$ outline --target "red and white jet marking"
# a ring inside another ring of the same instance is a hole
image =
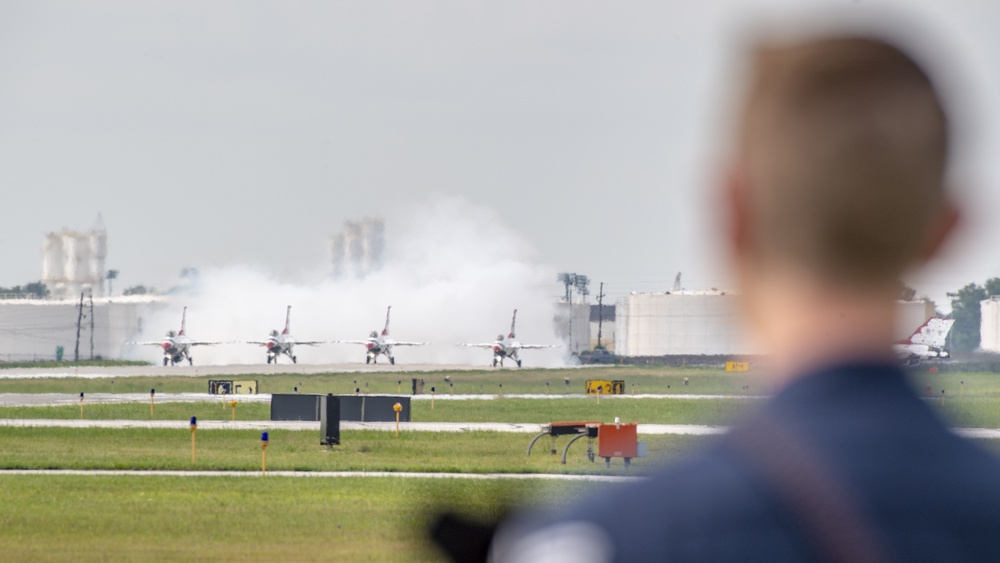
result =
[[[389,362],[394,365],[395,360],[392,354],[392,348],[396,346],[422,346],[427,344],[423,342],[401,342],[393,340],[389,335],[389,327],[390,321],[391,305],[387,309],[385,326],[381,333],[377,331],[372,331],[366,340],[335,341],[338,343],[351,344],[358,344],[366,346],[366,364],[377,364],[378,355],[383,355],[388,358]]]
[[[190,354],[190,348],[194,346],[211,346],[222,344],[222,342],[192,341],[186,336],[186,307],[183,307],[180,331],[176,332],[172,330],[168,331],[162,341],[154,342],[136,342],[132,344],[155,346],[157,345],[162,347],[164,356],[163,361],[163,366],[179,364],[185,359],[188,361],[189,365],[193,365],[193,359]]]
[[[523,349],[534,349],[555,348],[559,345],[522,344],[516,340],[515,331],[517,309],[514,309],[512,322],[509,334],[505,337],[502,333],[498,335],[495,341],[491,343],[473,343],[461,344],[462,346],[482,348],[490,348],[493,352],[492,367],[503,366],[504,359],[508,358],[516,362],[517,366],[521,368],[522,362],[518,352]]]
[[[289,357],[293,363],[297,363],[297,358],[294,354],[294,345],[301,345],[313,346],[325,343],[324,341],[297,341],[292,338],[290,334],[290,315],[291,305],[287,305],[286,316],[284,329],[280,333],[276,330],[272,330],[266,340],[252,341],[246,341],[247,344],[254,344],[266,347],[267,351],[267,364],[278,363],[278,358],[283,354]]]
[[[912,366],[919,365],[923,359],[944,359],[950,357],[949,351],[945,349],[946,339],[955,321],[954,319],[946,319],[934,317],[929,319],[922,325],[907,339],[898,341],[894,346],[894,350],[905,363]]]

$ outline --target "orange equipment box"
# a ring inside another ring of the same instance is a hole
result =
[[[620,457],[628,460],[639,457],[637,435],[637,423],[622,423],[620,424],[601,424],[598,431],[599,455],[609,461],[611,457]]]

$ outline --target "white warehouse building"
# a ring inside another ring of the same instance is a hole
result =
[[[732,295],[724,291],[682,291],[655,293],[633,293],[617,300],[615,312],[615,353],[624,356],[720,355],[739,355],[755,353],[743,333]]]
[[[73,360],[77,339],[77,324],[79,317],[79,300],[0,299],[0,361],[20,361],[53,360],[57,358],[57,348],[62,347],[62,360]],[[91,334],[93,334],[93,356],[107,359],[119,359],[122,355],[123,345],[142,331],[141,316],[146,315],[164,299],[151,296],[135,296],[114,298],[95,298],[93,302],[93,324],[91,324],[89,300],[85,300],[83,314],[80,324],[79,349],[80,359],[89,359],[91,355]]]
[[[980,347],[984,352],[1000,353],[1000,297],[994,297],[981,301]]]
[[[737,305],[736,295],[728,291],[711,290],[707,291],[681,291],[654,293],[633,293],[617,300],[615,314],[614,349],[616,354],[633,357],[699,355],[712,356],[733,356],[758,355],[762,353],[744,332]],[[897,339],[905,339],[934,314],[935,307],[932,301],[898,302]],[[1000,302],[996,304],[998,333],[1000,331]],[[987,318],[984,310],[984,327]]]

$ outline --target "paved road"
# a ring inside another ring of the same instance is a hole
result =
[[[79,419],[0,419],[0,427],[53,427],[76,428],[149,428],[188,429],[188,420],[101,420]],[[474,423],[452,422],[405,422],[400,424],[401,431],[422,432],[503,432],[534,434],[541,433],[542,423]],[[212,430],[266,430],[319,431],[319,422],[311,421],[201,421],[198,425],[199,429]],[[638,424],[637,433],[644,435],[719,435],[728,431],[728,427],[707,425],[651,424]],[[341,430],[357,430],[394,431],[395,425],[391,422],[351,422],[345,421],[340,424]],[[958,428],[952,430],[962,436],[974,439],[1000,439],[1000,429],[974,428]]]
[[[64,419],[0,419],[0,427],[50,427],[73,428],[142,428],[189,429],[188,420],[118,420]],[[536,434],[541,432],[542,423],[487,423],[405,422],[400,424],[401,430],[415,432],[476,432],[480,431]],[[270,430],[319,431],[319,421],[213,421],[205,420],[198,423],[198,429],[225,430]],[[636,432],[646,435],[664,434],[709,435],[724,433],[727,429],[719,426],[652,424],[640,424]],[[391,422],[353,422],[345,421],[340,424],[341,430],[357,430],[394,431],[396,425]]]
[[[572,474],[549,474],[539,473],[529,474],[491,473],[487,474],[461,473],[379,472],[341,471],[267,471],[266,477],[337,478],[376,477],[387,478],[467,479],[472,480],[495,480],[499,479],[520,480],[596,481],[601,482],[621,482],[638,480],[643,477]],[[7,475],[90,476],[160,476],[183,477],[262,477],[261,471],[180,471],[158,470],[0,470],[0,478]]]
[[[0,379],[73,378],[85,378],[92,379],[165,376],[188,377],[288,374],[367,373],[384,373],[463,371],[497,371],[485,364],[468,365],[446,364],[387,364],[369,365],[361,363],[343,363],[339,364],[276,364],[168,366],[126,366],[104,367],[90,366],[59,369],[49,368],[17,368],[0,370]]]

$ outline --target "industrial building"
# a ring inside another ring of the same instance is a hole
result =
[[[601,305],[593,304],[590,309],[590,333],[591,337],[590,348],[593,349],[598,345],[598,334],[600,334],[600,343],[607,351],[614,351],[615,339],[615,305]]]
[[[614,351],[617,355],[637,357],[702,355],[707,356],[729,356],[756,355],[761,353],[744,333],[738,314],[735,295],[731,292],[716,290],[704,291],[679,291],[656,293],[633,293],[617,300],[615,311]],[[929,318],[934,315],[935,307],[932,301],[914,301],[898,303],[897,339],[906,339]],[[1000,323],[1000,303],[997,307],[997,322]]]
[[[615,354],[623,356],[651,356],[694,355],[718,356],[750,354],[754,351],[743,335],[732,295],[725,291],[685,291],[650,293],[632,293],[617,300],[615,310]]]
[[[58,299],[72,299],[83,293],[91,293],[94,297],[99,298],[105,296],[105,279],[107,275],[105,264],[107,253],[107,234],[102,220],[99,215],[97,221],[91,230],[82,232],[68,230],[47,233],[44,238],[42,253],[42,282],[48,287],[51,297]]]
[[[367,217],[360,221],[345,221],[343,231],[330,237],[330,252],[331,274],[334,279],[353,278],[361,278],[382,268],[385,243],[384,222],[383,218],[373,218]]]
[[[41,299],[20,299],[0,300],[0,361],[31,361],[60,359],[72,361],[78,348],[80,359],[100,358],[117,359],[122,356],[123,345],[142,332],[142,317],[163,304],[163,298],[152,296],[129,296],[131,297],[85,299],[81,312],[79,300]],[[161,335],[157,334],[152,337],[157,340]]]
[[[556,336],[566,344],[569,354],[577,354],[591,349],[590,344],[591,339],[590,304],[579,302],[572,303],[572,323],[570,323],[570,308],[564,300],[556,304],[555,316],[553,320]]]
[[[980,346],[983,351],[994,353],[1000,353],[1000,297],[994,296],[982,301],[981,302]]]

